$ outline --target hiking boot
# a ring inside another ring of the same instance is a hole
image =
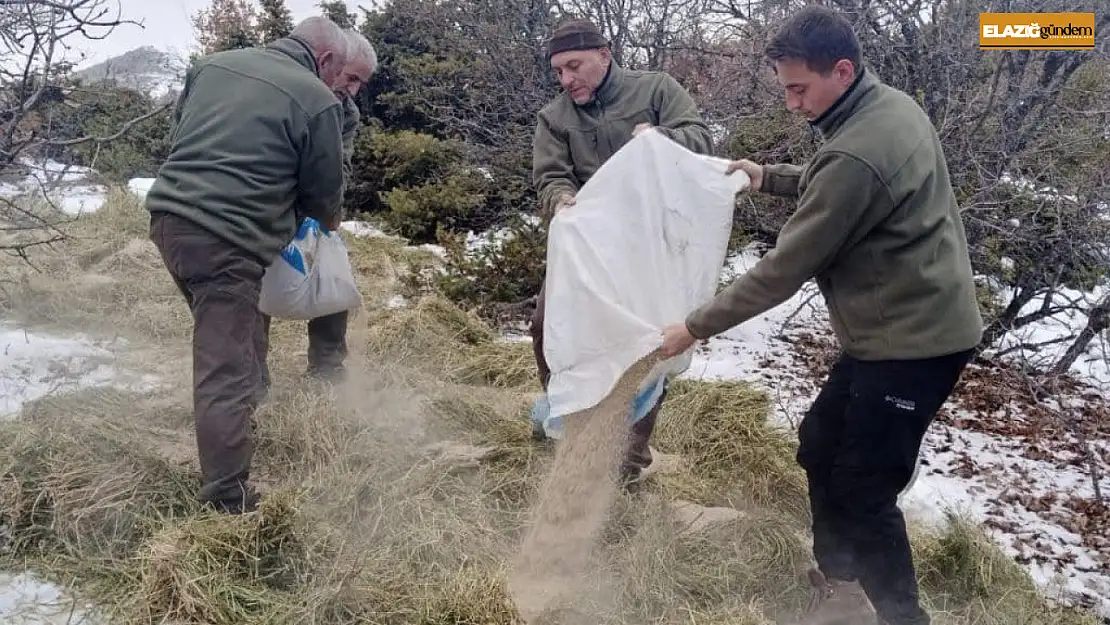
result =
[[[341,384],[346,378],[346,369],[342,366],[310,366],[306,369],[305,376],[314,380],[334,384]]]
[[[548,437],[543,425],[542,422],[531,420],[531,436],[534,441],[541,442],[546,441]]]
[[[250,489],[242,498],[231,500],[221,500],[209,502],[218,512],[234,515],[238,515],[253,512],[257,510],[261,497],[257,491]]]
[[[627,492],[632,493],[638,491],[644,480],[643,470],[639,467],[626,465],[621,467],[620,474],[620,481],[621,485]]]
[[[813,596],[804,616],[791,625],[875,625],[879,623],[877,615],[861,586],[857,581],[847,581],[828,579],[818,569],[811,569],[808,573],[809,582],[813,587]]]

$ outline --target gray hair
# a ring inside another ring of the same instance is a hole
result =
[[[290,35],[304,41],[318,55],[331,50],[341,65],[349,61],[351,51],[348,38],[341,28],[334,21],[322,16],[312,16],[303,20],[295,26]]]
[[[348,40],[349,62],[358,59],[365,60],[371,68],[372,71],[377,69],[377,60],[376,51],[368,39],[354,28],[348,28],[345,32]]]

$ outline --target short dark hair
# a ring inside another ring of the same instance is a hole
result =
[[[775,34],[765,47],[764,54],[770,61],[793,60],[804,61],[809,70],[822,74],[828,74],[839,60],[846,59],[852,62],[858,74],[861,68],[862,60],[861,46],[851,24],[841,13],[822,6],[811,5],[794,14]]]

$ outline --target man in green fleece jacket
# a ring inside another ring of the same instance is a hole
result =
[[[953,389],[981,337],[982,328],[965,233],[940,142],[931,121],[911,97],[884,84],[863,67],[859,43],[848,21],[829,8],[807,7],[788,21],[765,48],[784,90],[788,108],[806,116],[824,141],[807,165],[761,165],[739,160],[728,171],[744,170],[752,179],[752,190],[798,199],[797,209],[782,228],[774,248],[711,301],[664,331],[664,356],[680,355],[696,341],[721,333],[785,301],[814,277],[826,301],[833,329],[844,351],[800,426],[797,459],[808,475],[816,565],[810,576],[821,601],[803,623],[875,622],[875,612],[885,625],[924,625],[931,620],[921,607],[911,551],[897,497],[910,481],[925,431]]]
[[[691,96],[673,77],[661,72],[624,70],[613,60],[608,42],[596,25],[585,19],[572,19],[558,26],[548,44],[550,63],[565,91],[538,112],[533,149],[533,178],[542,214],[549,219],[558,211],[573,204],[575,194],[605,162],[639,132],[652,128],[694,152],[709,154],[713,149],[712,137]],[[653,460],[648,445],[659,409],[666,395],[666,390],[653,409],[633,426],[630,447],[621,471],[626,484],[634,483]],[[541,288],[530,325],[535,357],[542,384],[546,390],[551,374],[543,352],[545,289]]]
[[[344,179],[349,179],[355,138],[360,124],[361,114],[355,100],[359,92],[371,79],[378,65],[376,53],[371,43],[355,29],[351,28],[345,30],[348,43],[348,61],[332,86],[334,94],[343,103],[343,121],[342,134]],[[309,320],[307,324],[308,343],[307,356],[307,375],[323,380],[340,381],[345,376],[344,361],[348,353],[346,338],[349,316],[348,310]],[[268,369],[264,367],[266,384],[269,385]],[[267,316],[266,323],[268,334],[269,320]]]
[[[289,36],[262,48],[239,49],[208,55],[189,70],[175,110],[170,152],[145,200],[151,216],[151,236],[194,318],[193,345],[194,409],[203,485],[198,497],[223,512],[238,513],[256,508],[258,495],[248,484],[252,450],[250,418],[265,392],[266,331],[258,303],[263,272],[293,237],[297,214],[314,217],[327,228],[338,227],[343,197],[342,105],[331,90],[347,60],[347,41],[342,29],[326,18],[314,17],[301,22]]]

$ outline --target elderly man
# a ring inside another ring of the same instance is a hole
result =
[[[921,607],[911,550],[897,496],[910,481],[925,431],[954,388],[981,337],[982,325],[964,229],[940,141],[929,118],[911,97],[884,84],[863,66],[860,46],[848,20],[828,8],[808,6],[788,21],[766,46],[790,110],[805,116],[825,141],[805,166],[738,161],[729,170],[743,169],[752,179],[752,189],[798,199],[797,209],[783,227],[776,244],[754,267],[685,320],[664,330],[664,356],[679,355],[695,342],[725,331],[783,302],[814,277],[828,304],[831,325],[844,350],[800,426],[797,459],[808,477],[817,568],[809,573],[820,599],[804,624],[875,622],[875,612],[885,625],[925,625],[931,621]]]
[[[348,43],[348,61],[332,85],[333,92],[343,105],[343,126],[342,131],[344,176],[349,177],[354,140],[360,123],[360,112],[355,102],[355,98],[362,87],[368,83],[377,67],[376,53],[370,42],[355,29],[347,29],[345,33]],[[347,310],[310,320],[307,325],[308,339],[308,375],[322,380],[339,382],[344,376],[344,361],[348,352],[346,337],[349,314]],[[263,362],[264,385],[269,386],[268,369]],[[270,319],[267,315],[264,319],[267,336],[269,331]]]
[[[673,77],[661,72],[625,70],[614,61],[608,42],[596,25],[585,19],[573,19],[558,26],[547,44],[550,63],[564,91],[538,113],[533,150],[533,177],[541,210],[547,218],[573,204],[576,193],[607,160],[639,132],[652,128],[694,152],[709,154],[713,149],[711,134],[690,95]],[[650,412],[633,426],[630,444],[621,472],[626,486],[635,483],[653,459],[648,445],[660,407],[666,395],[666,390]],[[541,382],[546,390],[551,375],[543,351],[545,289],[541,288],[530,327]]]
[[[347,39],[340,27],[323,17],[312,17],[298,24],[290,35],[267,46],[221,52],[202,58],[188,73],[175,110],[170,153],[145,201],[151,216],[151,237],[193,314],[193,392],[197,442],[204,483],[198,497],[224,512],[239,513],[256,508],[258,496],[248,482],[252,451],[249,419],[264,393],[265,330],[258,304],[262,273],[294,235],[297,213],[316,218],[328,228],[337,228],[343,199],[342,105],[331,91],[347,62]]]

